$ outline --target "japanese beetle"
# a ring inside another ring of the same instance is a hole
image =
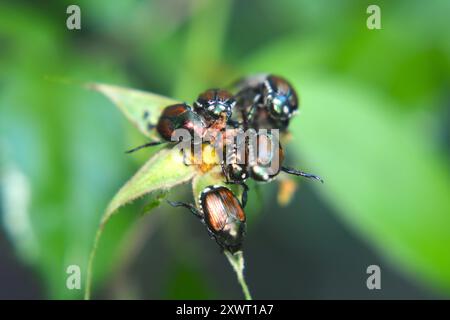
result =
[[[201,137],[205,129],[205,124],[201,116],[194,112],[190,106],[186,104],[175,104],[165,108],[160,117],[157,126],[157,130],[163,139],[167,141],[171,141],[171,137],[175,130],[182,128],[188,130],[191,135]]]
[[[282,163],[284,159],[284,153],[280,144],[278,148],[273,142],[274,137],[268,133],[255,133],[254,138],[248,137],[243,141],[235,143],[231,153],[227,154],[226,162],[222,164],[222,170],[226,178],[227,182],[232,183],[243,184],[247,178],[251,178],[256,181],[261,182],[269,182],[280,172]]]
[[[324,182],[321,178],[315,175],[291,168],[283,166],[284,158],[284,152],[280,143],[275,143],[274,139],[279,138],[268,133],[260,133],[256,134],[256,139],[246,139],[243,145],[238,146],[236,142],[231,154],[227,154],[226,162],[222,162],[222,171],[225,177],[227,183],[239,184],[248,189],[245,184],[248,177],[258,182],[270,182],[282,171],[286,173],[318,180]]]
[[[289,124],[289,120],[298,112],[298,97],[296,92],[290,83],[282,77],[272,75],[260,76],[245,78],[238,86],[240,90],[236,95],[237,105],[241,111],[243,120],[246,127],[250,126],[256,129],[261,128],[277,128],[281,130],[286,130]]]
[[[246,216],[243,207],[231,190],[224,186],[207,186],[201,193],[199,197],[199,205],[200,209],[198,209],[192,204],[188,203],[168,201],[171,206],[178,207],[180,206],[188,209],[202,221],[206,225],[209,235],[214,238],[221,248],[234,253],[240,250],[246,233]]]
[[[205,132],[206,126],[202,117],[192,110],[190,106],[184,103],[167,106],[163,111],[159,119],[156,127],[157,131],[164,141],[153,141],[130,150],[127,153],[133,152],[145,147],[153,146],[172,141],[172,136],[177,129],[184,129],[188,131],[191,136],[192,143],[197,142],[201,143],[201,138]]]
[[[195,111],[205,119],[207,125],[211,125],[215,123],[219,118],[225,119],[225,125],[227,120],[231,118],[232,114],[236,101],[231,93],[225,90],[219,89],[209,89],[199,95],[197,99],[194,103],[194,107]]]

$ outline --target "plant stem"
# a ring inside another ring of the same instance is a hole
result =
[[[102,220],[98,229],[95,236],[94,243],[89,256],[87,271],[87,274],[85,286],[85,290],[84,299],[86,300],[90,300],[92,281],[93,263],[96,253],[100,238],[103,232],[105,225],[108,220],[109,219],[102,219]]]
[[[226,250],[225,249],[224,253],[236,273],[237,277],[238,280],[240,284],[246,300],[252,300],[252,298],[246,282],[245,280],[243,270],[244,272],[244,263],[243,252],[239,251],[234,254]]]

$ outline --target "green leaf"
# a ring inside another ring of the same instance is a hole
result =
[[[165,199],[169,192],[169,190],[165,190],[161,189],[150,193],[147,197],[147,203],[144,207],[142,211],[143,215],[147,214],[154,209],[159,206],[164,199]]]
[[[123,205],[152,191],[162,189],[167,190],[172,187],[189,180],[194,176],[195,170],[195,166],[188,166],[184,164],[182,155],[178,147],[174,147],[171,149],[163,149],[149,160],[119,191],[114,197],[107,208],[105,218],[115,213],[118,208]]]
[[[135,127],[145,135],[152,138],[155,134],[153,129],[156,124],[163,109],[167,106],[181,102],[164,96],[138,90],[125,88],[117,86],[98,83],[91,83],[87,84],[88,88],[99,92],[103,94],[111,100]]]
[[[100,225],[97,231],[88,264],[85,298],[89,300],[90,296],[93,263],[100,238],[106,224],[114,213],[115,214],[120,207],[148,193],[153,192],[154,197],[150,203],[152,208],[156,206],[172,187],[191,180],[195,172],[195,166],[188,166],[183,163],[183,156],[178,147],[174,147],[170,149],[163,149],[151,158],[116,194],[109,204],[101,220]]]

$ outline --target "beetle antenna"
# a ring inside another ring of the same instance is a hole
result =
[[[311,174],[298,170],[288,167],[283,166],[281,169],[283,172],[294,175],[299,176],[305,177],[306,178],[319,180],[322,184],[323,183],[325,182],[318,176]]]
[[[132,153],[138,150],[148,147],[156,146],[164,143],[165,142],[157,141],[153,141],[137,147],[127,151],[124,153]]]

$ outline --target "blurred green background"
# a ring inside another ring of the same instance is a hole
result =
[[[225,1],[98,1],[3,1],[0,5],[0,298],[82,298],[82,290],[66,289],[66,267],[75,264],[81,266],[84,287],[86,261],[100,217],[113,193],[150,157],[150,150],[129,157],[123,151],[145,141],[112,104],[100,94],[82,89],[78,83],[97,81],[146,90],[190,102],[205,88],[223,86],[246,74],[269,72],[287,77],[300,92],[302,112],[292,123],[293,141],[287,146],[288,164],[323,176],[325,185],[302,181],[290,206],[280,207],[276,202],[277,184],[261,185],[265,203],[257,205],[255,192],[251,194],[248,235],[245,243],[246,277],[254,298],[322,299],[339,298],[448,298],[450,293],[450,180],[449,168],[450,134],[450,1],[443,1]],[[200,223],[184,210],[172,210],[165,204],[142,218],[144,202],[137,201],[112,219],[102,239],[96,263],[94,298],[242,298],[234,273]],[[366,289],[366,267],[372,264],[380,265],[382,273],[381,290]],[[66,29],[66,7],[71,4],[80,5],[82,31]],[[368,30],[366,8],[373,3],[381,7],[382,30]],[[179,188],[169,198],[190,200],[188,186]]]

